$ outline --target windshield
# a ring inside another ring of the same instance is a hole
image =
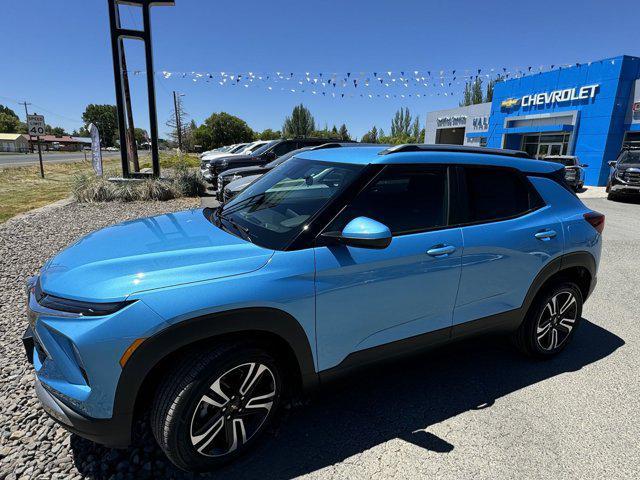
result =
[[[243,149],[247,146],[246,142],[245,144],[239,144],[239,145],[235,147],[230,149],[229,152],[230,153],[235,153]]]
[[[363,167],[359,165],[322,162],[293,158],[260,178],[219,210],[217,216],[223,228],[226,221],[231,225],[230,231],[264,247],[279,250],[285,249],[310,222],[313,217],[332,199],[346,189],[358,175]]]
[[[278,140],[274,140],[267,143],[263,145],[252,153],[256,156],[260,155],[270,148],[274,144],[278,143]]]
[[[246,148],[247,153],[249,153],[253,152],[264,145],[265,144],[259,143],[258,143],[254,145],[250,145],[250,146]]]
[[[619,164],[640,164],[640,150],[630,150],[623,152],[619,159]]]

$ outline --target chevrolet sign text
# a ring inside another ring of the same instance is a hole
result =
[[[523,96],[521,100],[521,107],[535,106],[573,101],[590,99],[594,97],[599,86],[599,84],[594,84],[581,87],[558,90],[554,91]]]

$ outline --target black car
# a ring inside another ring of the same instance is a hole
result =
[[[209,168],[210,174],[209,181],[217,186],[217,177],[222,172],[233,168],[264,165],[287,153],[297,149],[309,146],[317,146],[329,142],[341,140],[317,138],[297,138],[295,139],[284,139],[274,140],[265,145],[248,155],[235,155],[218,157],[209,162]]]
[[[640,148],[628,148],[621,151],[617,159],[607,163],[612,167],[610,173],[606,189],[608,193],[608,199],[615,199],[625,195],[640,195]]]

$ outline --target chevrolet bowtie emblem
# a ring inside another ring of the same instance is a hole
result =
[[[518,104],[519,104],[520,99],[516,98],[510,98],[501,102],[501,107],[504,108],[510,108]]]

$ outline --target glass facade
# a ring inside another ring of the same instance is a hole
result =
[[[559,133],[557,134],[542,134],[524,135],[522,139],[522,145],[521,149],[525,151],[536,158],[541,159],[549,155],[568,155],[570,135],[569,133]]]

